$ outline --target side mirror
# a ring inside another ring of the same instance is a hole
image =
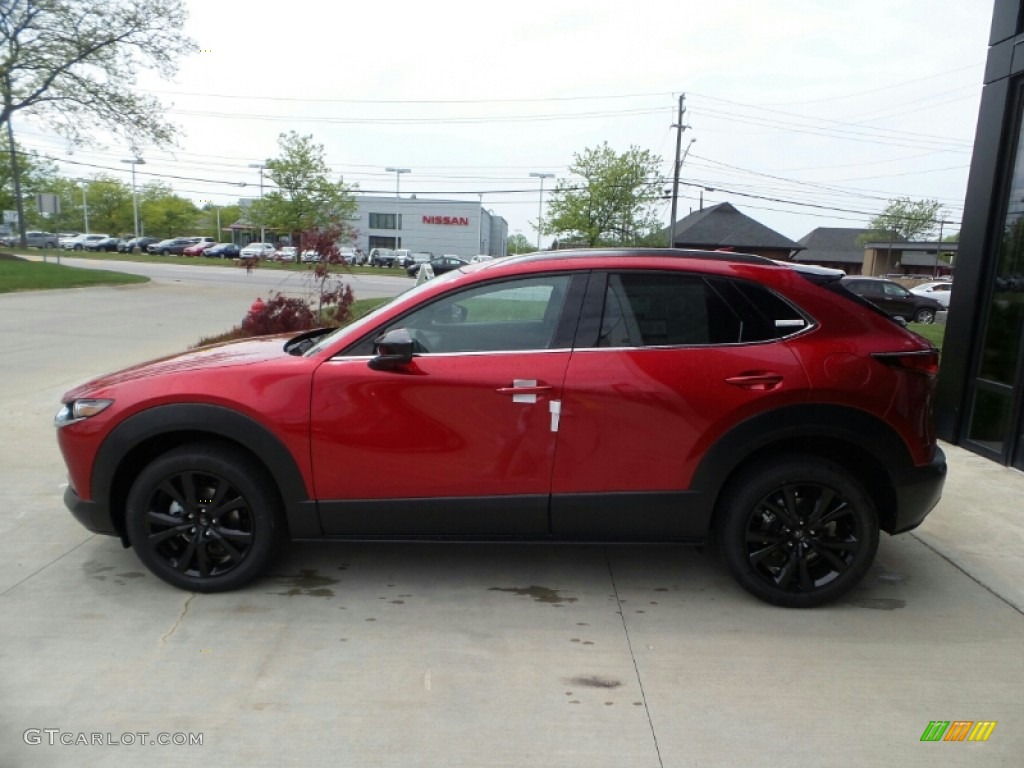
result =
[[[403,328],[389,330],[375,341],[377,355],[369,360],[368,365],[372,370],[383,371],[391,371],[399,369],[411,363],[416,343],[407,329]]]

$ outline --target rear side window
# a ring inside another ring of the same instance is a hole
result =
[[[697,346],[756,342],[781,338],[807,327],[807,321],[795,308],[762,286],[740,281],[680,274],[652,273],[609,274],[605,291],[604,306],[596,347]]]

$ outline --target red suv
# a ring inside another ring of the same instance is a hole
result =
[[[661,250],[600,250],[541,254],[480,263],[426,282],[344,329],[241,341],[192,351],[100,378],[67,393],[55,424],[71,480],[64,501],[88,530],[119,536],[159,578],[183,589],[206,592],[236,588],[258,577],[283,539],[408,538],[703,542],[714,533],[728,568],[745,589],[771,603],[802,608],[835,599],[861,580],[874,558],[880,530],[895,534],[916,527],[939,500],[946,463],[933,435],[931,414],[937,350],[841,286],[842,272],[734,254]]]

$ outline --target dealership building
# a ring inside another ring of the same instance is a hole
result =
[[[1024,470],[1024,0],[995,0],[987,61],[955,271],[955,277],[939,375],[936,421],[938,436],[1004,464]]]
[[[505,219],[482,207],[475,201],[428,199],[414,196],[404,197],[356,196],[356,216],[347,223],[355,229],[354,246],[367,253],[373,248],[403,248],[418,252],[430,252],[435,255],[450,254],[468,259],[479,254],[502,256],[507,252],[508,225]]]

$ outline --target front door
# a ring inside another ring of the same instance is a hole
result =
[[[555,443],[552,413],[557,410],[570,353],[567,345],[556,349],[559,322],[567,303],[569,276],[557,275],[483,285],[440,298],[379,330],[406,328],[417,341],[419,351],[408,365],[394,371],[370,370],[367,357],[338,357],[322,364],[313,378],[311,443],[314,481],[324,533],[342,535],[410,535],[535,536],[549,533],[548,502]]]

